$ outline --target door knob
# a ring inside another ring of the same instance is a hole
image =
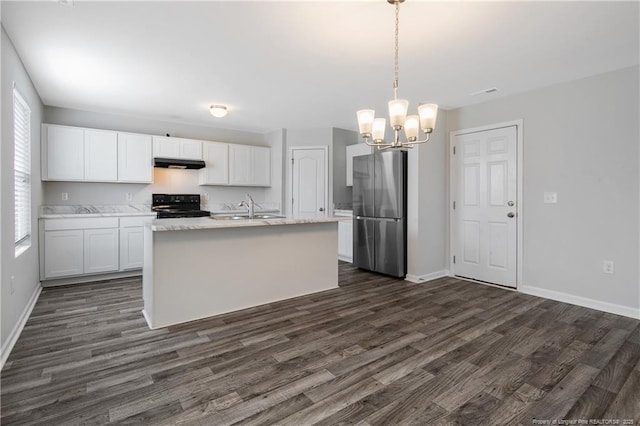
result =
[[[323,206],[322,208],[321,206],[319,209],[320,212],[323,212],[324,210]]]
[[[514,206],[515,203],[512,201],[508,201],[508,206]]]
[[[509,212],[507,215],[507,217],[512,218],[516,215],[512,212]]]

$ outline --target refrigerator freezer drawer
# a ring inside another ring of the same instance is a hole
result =
[[[372,271],[374,270],[374,221],[357,217],[353,222],[353,263],[356,267]]]
[[[406,273],[406,255],[405,232],[406,222],[402,219],[386,220],[374,220],[374,236],[375,246],[374,259],[375,271],[381,273],[397,277],[405,277]]]
[[[354,265],[360,268],[397,277],[404,277],[406,273],[406,246],[405,242],[406,228],[406,223],[405,219],[377,218],[363,217],[357,216],[354,220],[354,244],[353,261]]]

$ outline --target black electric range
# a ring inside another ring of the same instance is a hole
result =
[[[199,194],[152,194],[152,203],[151,210],[157,212],[157,218],[177,218],[200,217],[210,216],[210,211],[201,210],[200,205],[201,199]]]

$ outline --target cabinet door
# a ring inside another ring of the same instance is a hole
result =
[[[43,179],[54,180],[84,180],[84,130],[80,128],[57,126],[50,126],[44,127],[43,137],[43,141],[46,145],[42,151],[47,153],[43,158]]]
[[[251,180],[252,185],[261,186],[271,186],[271,149],[264,147],[252,147],[252,181]]]
[[[351,262],[353,255],[353,226],[352,222],[343,221],[338,223],[339,241],[338,254],[340,260]]]
[[[229,145],[225,143],[211,142],[203,142],[203,159],[206,165],[200,172],[200,184],[217,185],[227,185],[229,182]]]
[[[65,230],[63,231],[50,231],[44,232],[44,264],[45,278],[53,278],[83,274],[83,230]]]
[[[179,139],[179,151],[178,158],[185,159],[202,160],[202,143],[201,141],[185,139]]]
[[[251,176],[252,175],[251,171],[252,147],[244,145],[229,145],[229,169],[230,173],[229,182],[232,185],[251,185],[252,181]]]
[[[174,158],[179,158],[179,139],[175,138],[157,136],[153,136],[153,157]]]
[[[84,231],[84,273],[88,274],[104,272],[117,271],[119,266],[118,263],[118,238],[119,236],[117,227],[109,229],[90,229]]]
[[[152,137],[149,135],[136,134],[118,133],[118,181],[123,182],[129,182],[152,183],[153,179],[152,152]]]
[[[118,171],[117,132],[105,131],[100,130],[84,129],[84,179],[91,181],[116,181],[118,178]]]
[[[120,270],[139,269],[143,267],[143,227],[129,227],[119,229],[120,237]]]

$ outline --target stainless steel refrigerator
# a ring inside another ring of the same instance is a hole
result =
[[[353,264],[360,268],[397,277],[406,277],[406,228],[407,152],[395,149],[353,158]]]

